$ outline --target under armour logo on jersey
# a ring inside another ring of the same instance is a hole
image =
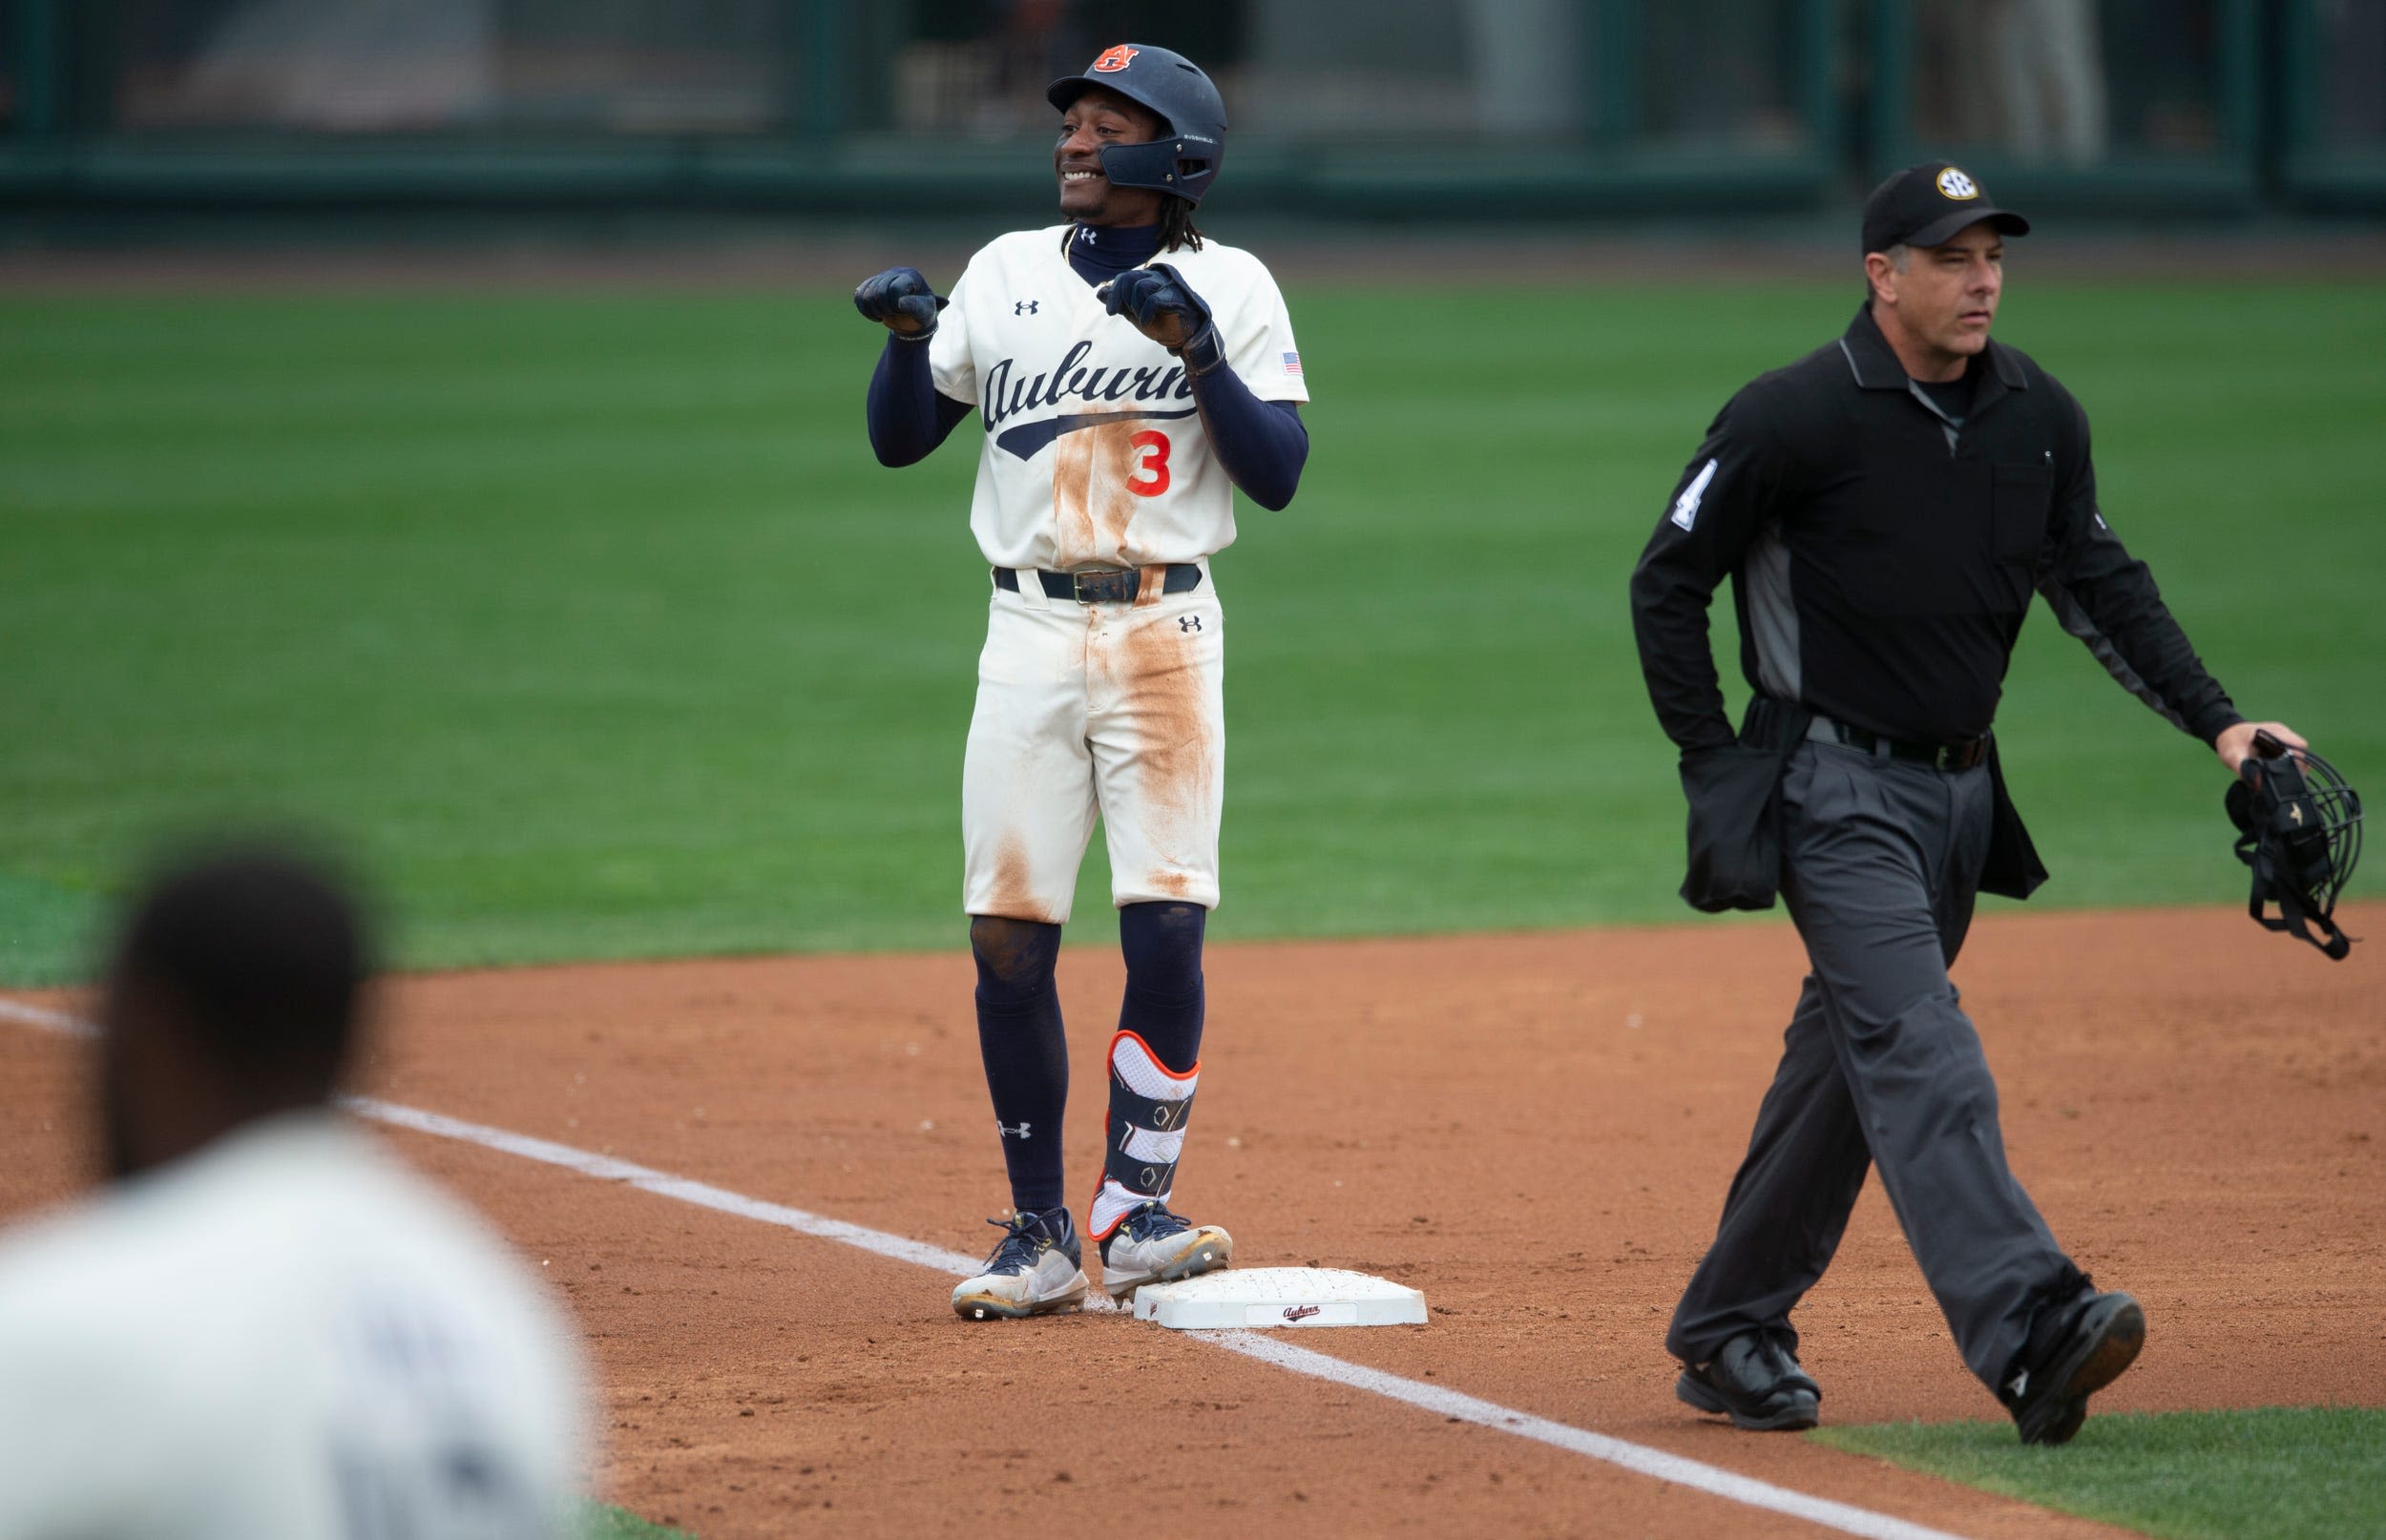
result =
[[[1015,1127],[1003,1123],[998,1120],[997,1126],[1000,1135],[1004,1137],[1016,1136],[1026,1141],[1030,1136],[1031,1122],[1024,1120]]]
[[[1686,531],[1691,530],[1705,491],[1711,483],[1719,468],[1719,459],[1710,459],[1695,478],[1677,499],[1669,515],[1670,522]]]
[[[1031,300],[1027,301],[1015,302],[1014,312],[1015,316],[1019,316],[1037,313],[1039,302]]]
[[[1202,628],[1201,617],[1197,615],[1186,615],[1179,617],[1181,633],[1189,634],[1200,632]]]

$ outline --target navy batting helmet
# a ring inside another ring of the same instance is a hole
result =
[[[1163,136],[1147,144],[1108,146],[1099,153],[1104,175],[1113,185],[1163,190],[1197,205],[1223,162],[1226,122],[1223,100],[1213,82],[1199,67],[1176,52],[1149,45],[1120,44],[1105,50],[1083,75],[1057,79],[1048,90],[1048,99],[1063,113],[1089,89],[1100,87],[1141,104],[1163,119]]]

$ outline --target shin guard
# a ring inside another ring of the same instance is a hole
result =
[[[1182,1075],[1164,1067],[1139,1034],[1122,1029],[1113,1037],[1108,1055],[1109,1108],[1106,1126],[1104,1172],[1089,1215],[1087,1233],[1096,1241],[1107,1239],[1130,1212],[1147,1202],[1167,1203],[1199,1076],[1199,1064]]]

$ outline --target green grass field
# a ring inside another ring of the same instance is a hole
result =
[[[2294,1407],[2199,1413],[2094,1415],[2072,1445],[2056,1449],[2023,1447],[2015,1440],[2010,1423],[1907,1424],[1820,1430],[1810,1436],[1832,1446],[2170,1540],[2336,1540],[2386,1534],[2386,1410]]]
[[[959,770],[986,581],[965,526],[974,426],[922,468],[884,471],[865,447],[859,402],[877,339],[838,293],[751,296],[160,298],[0,301],[0,982],[47,983],[82,974],[105,900],[158,838],[229,822],[307,826],[351,853],[384,897],[408,966],[623,956],[957,944]],[[1229,622],[1231,763],[1221,937],[1434,931],[1677,917],[1681,811],[1670,758],[1639,684],[1622,592],[1630,565],[1711,412],[1742,380],[1838,333],[1852,286],[1555,288],[1495,310],[1454,292],[1290,295],[1314,391],[1314,451],[1301,498],[1280,516],[1245,507],[1243,540],[1218,563]],[[2069,382],[2094,413],[2104,506],[2242,705],[2304,725],[2358,782],[2386,765],[2386,522],[2375,508],[2386,453],[2386,285],[2039,286],[2022,274],[1999,327]],[[2015,785],[2057,876],[2042,904],[2233,903],[2243,894],[2208,757],[2124,696],[2041,614],[2024,638],[2002,727]],[[1078,940],[1110,933],[1099,837],[1080,890]]]

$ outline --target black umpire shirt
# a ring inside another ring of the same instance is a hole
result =
[[[1838,341],[1744,386],[1716,417],[1635,572],[1631,586],[1636,635],[1649,689],[1664,730],[1685,753],[1734,743],[1712,659],[1706,614],[1714,588],[1731,573],[1746,678],[1759,693],[1889,738],[1925,743],[1973,738],[1990,730],[2010,656],[2035,588],[2125,687],[2207,744],[2240,718],[2167,611],[2145,564],[2130,557],[2098,511],[2086,416],[2073,395],[2020,351],[1991,341],[1970,365],[1971,400],[1952,413],[1909,377],[1866,307]]]

